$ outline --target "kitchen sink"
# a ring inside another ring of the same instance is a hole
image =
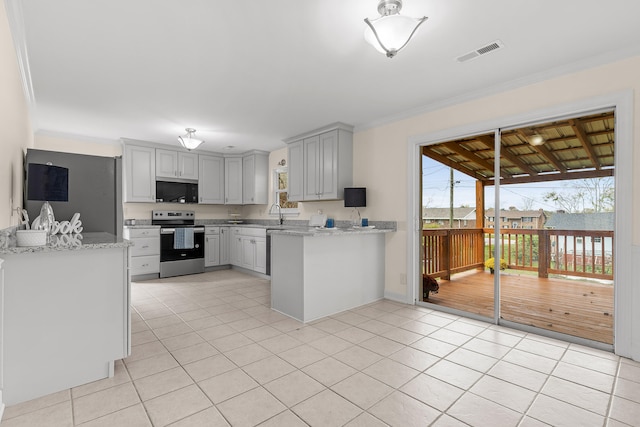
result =
[[[271,226],[267,226],[267,230],[306,230],[310,227],[303,226],[285,225],[269,225]]]

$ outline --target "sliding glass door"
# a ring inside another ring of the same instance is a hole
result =
[[[422,146],[421,241],[422,302],[429,305],[472,314],[500,323],[520,325],[607,344],[613,344],[614,237],[614,170],[615,124],[614,111],[608,110],[524,125]]]

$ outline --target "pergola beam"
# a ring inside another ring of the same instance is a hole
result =
[[[539,174],[533,169],[525,163],[523,162],[506,149],[504,146],[501,152],[501,156],[508,160],[519,168],[524,172],[534,176]],[[482,143],[488,148],[492,150],[494,149],[494,138],[486,135],[478,136],[477,140]],[[502,166],[501,169],[502,172]]]
[[[524,176],[502,179],[501,178],[500,185],[513,184],[523,184],[537,182],[559,181],[581,179],[598,178],[614,176],[614,169],[601,169],[599,170],[580,171],[572,172],[541,174],[536,177]],[[495,185],[495,180],[485,181],[485,185]]]
[[[466,168],[462,168],[459,163],[449,159],[448,157],[444,156],[433,151],[427,146],[423,146],[422,149],[422,153],[423,155],[443,164],[452,168],[458,171],[463,174],[475,179],[483,181],[490,179],[490,177],[485,176],[473,171]]]
[[[552,164],[556,169],[562,173],[566,172],[566,169],[555,157],[544,145],[539,145],[537,146],[531,145],[532,148],[548,162]],[[518,129],[519,134],[526,142],[528,136],[523,129]]]
[[[463,148],[460,144],[453,142],[448,142],[443,144],[446,148],[454,152],[468,160],[481,166],[490,171],[492,171],[494,167],[493,164],[484,159],[472,152]],[[512,175],[506,174],[510,177]]]
[[[593,148],[592,144],[589,143],[588,137],[585,132],[580,122],[576,120],[572,119],[569,123],[586,153],[591,161],[595,169],[599,170],[601,167],[598,157]]]

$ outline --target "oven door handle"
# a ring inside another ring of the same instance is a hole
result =
[[[175,234],[175,228],[162,228],[161,230],[161,234]],[[205,232],[204,228],[194,228],[194,233],[203,233]]]

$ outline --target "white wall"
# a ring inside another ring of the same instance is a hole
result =
[[[110,157],[122,156],[122,146],[120,141],[94,140],[88,137],[76,136],[67,136],[41,132],[36,132],[34,139],[34,148],[41,150],[53,151],[69,153]]]
[[[23,179],[23,154],[26,149],[32,146],[32,135],[25,96],[22,87],[17,59],[10,31],[4,2],[0,2],[0,9],[0,153],[0,229],[18,224],[19,218],[13,208],[22,205]]]

